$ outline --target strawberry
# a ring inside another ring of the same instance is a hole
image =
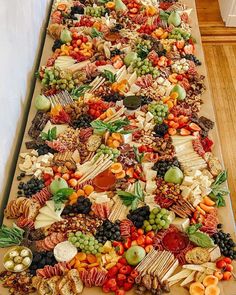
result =
[[[123,287],[125,291],[128,291],[132,289],[133,285],[133,284],[126,282],[125,282]]]
[[[151,239],[149,236],[146,236],[145,239],[145,244],[148,245],[152,245],[153,243],[152,237]]]
[[[118,262],[116,265],[117,268],[120,269],[123,267],[123,264],[122,264]]]
[[[140,228],[137,230],[138,235],[143,235],[144,234],[144,230]]]
[[[125,249],[129,249],[131,246],[131,238],[127,238],[124,244]]]
[[[117,276],[117,280],[120,281],[125,281],[126,279],[126,275],[124,274],[119,273]]]
[[[225,257],[223,260],[228,264],[232,264],[232,260],[228,257]]]
[[[138,237],[139,236],[137,232],[133,232],[131,235],[131,237],[132,241],[136,240]]]
[[[221,269],[225,268],[227,264],[226,263],[223,259],[221,259],[216,262],[216,267],[220,269]]]
[[[190,123],[189,126],[190,129],[194,131],[201,131],[201,128],[195,123]]]
[[[145,236],[144,235],[140,235],[137,239],[137,244],[140,245],[144,245],[145,241]]]
[[[123,257],[122,257],[117,261],[120,263],[124,265],[127,265],[128,264],[126,259]]]
[[[118,281],[117,279],[117,285],[119,288],[123,287],[124,283],[123,279],[122,281]]]
[[[153,231],[151,231],[147,233],[146,236],[151,237],[149,238],[154,238],[155,234]]]
[[[113,267],[109,269],[108,274],[107,274],[109,278],[112,278],[116,276],[119,270],[117,266],[113,266]]]
[[[189,135],[192,133],[190,131],[184,128],[181,128],[180,133],[180,135],[185,136]]]

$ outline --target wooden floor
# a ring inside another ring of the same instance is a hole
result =
[[[211,88],[216,114],[224,161],[229,174],[229,184],[235,219],[236,219],[236,77],[236,42],[232,42],[232,38],[231,34],[236,34],[236,28],[225,28],[220,15],[218,3],[216,0],[196,0],[201,33],[202,35],[205,58],[208,71],[208,76]]]

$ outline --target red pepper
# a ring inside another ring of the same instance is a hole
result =
[[[114,241],[113,244],[114,247],[116,247],[116,251],[118,255],[122,256],[124,253],[124,247],[122,243],[120,242]]]
[[[133,284],[134,284],[134,278],[131,276],[129,276],[127,280],[128,283]]]
[[[132,278],[136,278],[139,274],[138,271],[134,270],[133,269],[130,275]]]
[[[124,245],[125,249],[129,249],[131,246],[131,239],[128,237],[125,242]]]

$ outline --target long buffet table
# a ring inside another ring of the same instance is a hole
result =
[[[190,8],[192,8],[191,17],[191,24],[193,28],[193,35],[197,41],[196,50],[196,55],[202,62],[202,66],[199,67],[199,72],[206,76],[205,82],[207,90],[203,94],[204,105],[202,106],[201,113],[215,122],[215,116],[213,103],[208,81],[206,68],[204,60],[204,56],[198,22],[195,1],[193,0],[184,0],[183,2]],[[230,197],[226,197],[226,207],[219,209],[219,216],[220,222],[224,223],[224,231],[231,233],[234,238],[235,236],[235,225]],[[25,131],[21,147],[20,152],[26,152],[25,142],[31,140],[27,133],[36,112],[34,105],[34,97],[40,93],[41,86],[39,81],[37,81],[35,86]],[[45,40],[40,63],[40,66],[46,64],[46,62],[51,53],[51,48],[53,44],[52,38],[47,35]],[[234,280],[223,283],[220,283],[221,293],[223,295],[236,295],[236,284]],[[211,131],[211,135],[214,140],[215,144],[213,152],[217,155],[222,163],[221,145],[219,141],[217,126],[213,129],[215,130]],[[17,187],[18,183],[16,179],[20,172],[18,166],[21,160],[18,158],[16,169],[12,182],[11,190],[9,196],[9,201],[15,198],[17,194]],[[181,287],[177,286],[171,288],[171,295],[181,295],[188,294],[188,291]],[[102,294],[101,288],[85,288],[82,294],[89,295]],[[3,270],[2,258],[7,249],[0,249],[0,270]],[[0,286],[0,294],[3,295],[8,294],[7,290]],[[11,225],[13,221],[5,218],[4,219],[3,223],[7,225]],[[132,290],[127,294],[134,294]]]

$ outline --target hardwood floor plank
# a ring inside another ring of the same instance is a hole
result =
[[[204,49],[209,78],[216,114],[217,122],[222,148],[223,158],[229,174],[229,187],[231,191],[231,196],[235,218],[236,216],[236,144],[236,124],[234,124],[236,116],[236,44],[232,45],[225,43],[227,44],[204,44]]]

